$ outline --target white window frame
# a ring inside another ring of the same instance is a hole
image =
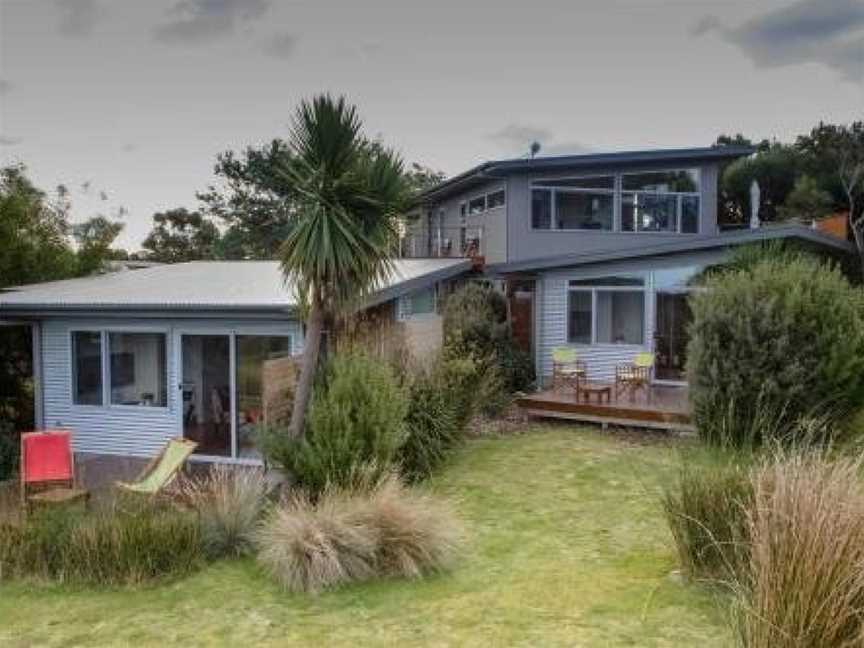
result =
[[[170,407],[171,398],[170,371],[170,364],[171,352],[169,340],[171,331],[166,327],[105,326],[76,326],[68,330],[68,338],[70,366],[70,403],[72,407],[94,410],[125,410],[154,412],[167,411]],[[162,334],[165,338],[165,369],[166,401],[165,405],[144,405],[112,404],[111,399],[110,346],[109,333],[132,334],[139,333]],[[101,405],[81,404],[75,402],[75,391],[77,365],[74,352],[74,334],[79,332],[100,334],[101,358],[102,400]]]
[[[600,284],[579,286],[570,286],[568,281],[567,291],[566,340],[567,345],[585,347],[589,346],[620,347],[628,346],[633,347],[645,347],[647,335],[648,300],[648,288],[646,279],[642,277],[625,277],[627,278],[638,279],[643,282],[643,286],[613,286]],[[597,292],[622,292],[637,293],[642,295],[642,341],[638,343],[616,343],[598,342],[597,337],[598,299]],[[589,343],[571,341],[569,327],[571,307],[570,297],[573,292],[591,292],[591,334]],[[591,281],[587,277],[584,281]]]

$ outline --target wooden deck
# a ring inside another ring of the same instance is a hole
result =
[[[653,385],[649,390],[639,390],[634,394],[624,393],[616,397],[613,386],[610,402],[599,402],[594,396],[587,403],[581,396],[578,402],[572,388],[563,388],[543,391],[520,398],[517,403],[527,415],[624,426],[653,428],[683,431],[694,431],[689,408],[687,387]]]

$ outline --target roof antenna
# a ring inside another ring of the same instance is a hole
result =
[[[540,151],[541,150],[541,146],[540,142],[535,140],[531,143],[530,148],[530,158],[533,160]]]

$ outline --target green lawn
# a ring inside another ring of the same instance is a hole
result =
[[[520,436],[471,441],[434,483],[435,490],[454,502],[470,529],[470,547],[456,571],[420,582],[378,582],[311,597],[286,595],[261,574],[252,561],[219,563],[183,581],[146,589],[99,591],[42,586],[0,585],[0,642],[1,646],[150,645],[181,643],[185,645],[267,645],[368,646],[372,645],[497,646],[727,646],[731,641],[710,594],[668,576],[676,564],[656,501],[656,485],[669,471],[675,450],[659,444],[635,444],[595,431],[572,427],[537,427]]]

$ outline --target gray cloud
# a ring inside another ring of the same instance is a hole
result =
[[[6,147],[10,146],[14,146],[22,142],[22,138],[18,137],[15,137],[0,135],[0,146]]]
[[[546,129],[525,124],[510,123],[499,130],[489,134],[488,138],[500,144],[508,153],[523,154],[528,154],[533,141],[540,142],[542,148],[539,155],[554,155],[584,153],[590,149],[580,142],[566,141],[557,141],[554,133]]]
[[[273,36],[265,41],[262,50],[267,54],[275,58],[286,59],[293,57],[296,49],[298,38],[293,34],[286,33]]]
[[[167,44],[178,45],[193,45],[209,43],[234,33],[238,25],[255,21],[266,13],[270,5],[269,0],[180,0],[170,11],[172,19],[155,27],[152,33],[155,39]]]
[[[7,80],[3,79],[0,79],[0,96],[4,96],[9,94],[13,88],[13,84]]]
[[[707,16],[695,25],[692,32],[696,37],[713,32],[719,34],[723,39],[737,46],[759,67],[776,67],[808,63],[818,63],[834,69],[851,81],[864,81],[864,3],[859,0],[800,0],[796,4],[764,14],[733,28],[725,26],[715,17]]]
[[[130,153],[135,151],[139,148],[136,144],[132,143],[126,143],[121,146],[121,151],[125,153]]]
[[[55,0],[60,11],[60,17],[58,29],[62,35],[73,38],[83,38],[92,34],[96,24],[103,14],[102,8],[97,4],[96,0]]]

